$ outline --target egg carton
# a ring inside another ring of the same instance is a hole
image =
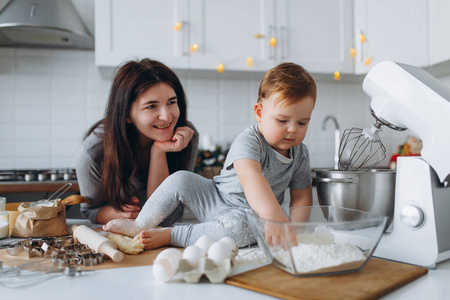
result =
[[[217,242],[213,243],[210,238],[206,236],[202,236],[195,244],[188,246],[182,253],[179,249],[171,248],[162,251],[156,258],[153,265],[153,274],[156,280],[162,282],[167,282],[180,279],[188,283],[197,283],[204,274],[211,283],[222,283],[227,277],[231,270],[232,264],[238,252],[238,248],[232,238],[226,237]]]

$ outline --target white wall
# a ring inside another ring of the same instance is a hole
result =
[[[100,76],[100,72],[94,65],[94,51],[0,48],[0,169],[65,168],[74,166],[82,136],[89,126],[103,116],[111,79]],[[257,97],[257,91],[262,74],[247,73],[231,74],[178,72],[188,97],[189,105],[189,118],[196,126],[202,136],[210,135],[215,142],[224,145],[231,143],[235,136],[247,126],[254,123],[252,112],[253,104]],[[369,99],[361,89],[362,77],[345,77],[339,82],[332,81],[330,75],[315,76],[318,86],[318,97],[307,137],[304,142],[309,146],[312,167],[331,167],[333,163],[334,139],[334,127],[331,122],[327,124],[326,130],[322,130],[322,122],[329,113],[337,118],[342,130],[351,127],[367,127],[374,121],[369,112]],[[381,135],[388,152],[388,158],[405,139],[408,132],[401,133],[385,128]],[[89,0],[73,0],[76,6],[91,32],[93,32],[93,2]],[[449,77],[441,79],[450,84]],[[387,159],[383,165],[387,167]]]

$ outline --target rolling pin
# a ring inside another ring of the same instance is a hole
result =
[[[73,237],[77,239],[81,243],[86,245],[90,248],[98,253],[102,253],[108,256],[115,262],[119,262],[123,260],[124,255],[121,251],[117,250],[117,245],[112,241],[84,225],[77,226],[76,224],[71,227],[73,233]]]

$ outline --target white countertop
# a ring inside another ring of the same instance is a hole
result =
[[[210,284],[207,279],[202,279],[198,284],[191,284],[183,282],[158,283],[153,279],[152,266],[141,267],[100,270],[71,277],[61,275],[34,285],[17,289],[0,287],[0,296],[1,300],[18,299],[30,299],[34,296],[48,300],[55,299],[81,299],[85,300],[98,299],[175,299],[179,300],[188,299],[212,299],[216,300],[227,299],[276,299],[269,296],[244,289],[225,284]],[[424,276],[390,293],[381,299],[450,299],[450,260],[438,264],[436,269],[431,270]],[[238,267],[233,267],[231,275],[238,274],[262,265],[247,265]]]

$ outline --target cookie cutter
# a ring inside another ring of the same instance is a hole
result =
[[[8,255],[14,256],[19,254],[23,252],[24,252],[24,243],[23,241],[21,242],[15,242],[8,244],[6,250]]]
[[[52,257],[52,266],[56,268],[63,268],[71,266],[78,265],[80,262],[80,257],[76,254],[71,254],[61,253]]]
[[[80,254],[91,253],[92,251],[87,245],[79,243],[75,243],[75,244],[68,245],[60,249],[63,251],[68,254]]]
[[[104,254],[102,253],[97,253],[92,252],[88,253],[82,254],[80,256],[81,260],[81,264],[84,266],[94,266],[100,264],[104,262]]]

